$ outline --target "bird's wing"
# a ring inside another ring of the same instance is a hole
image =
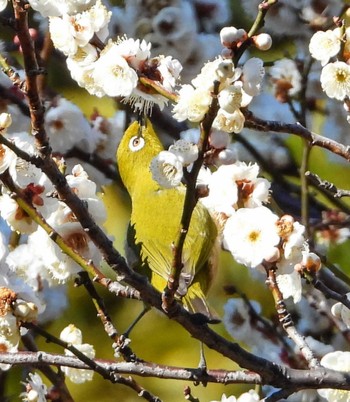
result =
[[[132,222],[134,222],[135,238],[133,244],[137,248],[142,260],[155,275],[167,281],[170,273],[173,259],[173,246],[179,234],[182,211],[181,207],[174,208],[174,191],[177,195],[176,204],[183,205],[185,194],[183,190],[172,189],[143,194],[143,202],[138,204],[132,211]],[[189,230],[187,234],[182,256],[183,268],[180,280],[179,294],[184,295],[187,291],[188,286],[192,283],[194,278],[205,265],[209,258],[214,245],[217,232],[216,227],[207,210],[202,204],[198,203],[193,213]]]

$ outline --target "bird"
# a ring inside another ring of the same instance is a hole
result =
[[[126,256],[128,264],[135,270],[147,276],[153,286],[161,292],[165,289],[173,261],[173,245],[176,240],[181,227],[181,220],[186,191],[186,186],[182,183],[178,186],[171,188],[164,188],[153,179],[150,168],[151,162],[164,148],[155,132],[150,119],[145,119],[142,123],[138,121],[133,122],[124,133],[117,150],[117,163],[120,177],[131,198],[131,215],[126,237]],[[217,243],[218,229],[208,210],[199,200],[193,211],[182,254],[182,268],[178,288],[175,296],[189,312],[202,315],[209,321],[217,321],[217,315],[207,302],[206,295],[215,276],[218,263],[218,250]]]

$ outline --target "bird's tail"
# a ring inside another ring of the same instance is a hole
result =
[[[182,298],[182,302],[184,306],[189,312],[204,315],[209,323],[215,323],[220,322],[219,316],[207,302],[205,294],[203,293],[201,283],[197,281],[197,282],[192,283],[188,290],[186,295]]]

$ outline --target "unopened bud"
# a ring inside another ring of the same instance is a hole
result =
[[[12,123],[12,118],[10,114],[5,112],[0,114],[0,130],[4,130],[8,128]]]
[[[255,45],[257,49],[264,51],[268,50],[271,48],[272,44],[272,39],[270,35],[266,33],[262,33],[258,35],[257,35],[252,38]]]
[[[220,151],[217,157],[217,164],[220,165],[230,165],[236,162],[238,158],[237,156],[237,152],[234,151],[230,149],[222,149],[224,150]]]
[[[38,312],[38,308],[37,307],[34,303],[25,301],[20,299],[17,299],[14,304],[14,308],[13,313],[15,316],[23,321],[31,322],[37,319]]]
[[[321,262],[320,257],[316,254],[312,252],[302,252],[303,256],[302,261],[301,263],[304,269],[311,273],[315,273],[319,270],[321,266]]]
[[[239,42],[241,42],[246,39],[247,35],[246,31],[243,29],[238,29],[232,26],[230,27],[225,27],[221,29],[220,34],[220,38],[222,45],[228,48],[232,47],[234,45]]]
[[[283,238],[286,238],[292,233],[293,229],[294,222],[295,222],[293,217],[289,215],[283,215],[277,222],[276,224],[277,226],[279,236]]]
[[[229,144],[230,140],[229,134],[225,132],[221,131],[217,131],[216,130],[212,131],[209,137],[209,142],[212,147],[218,149],[222,149],[226,148]]]

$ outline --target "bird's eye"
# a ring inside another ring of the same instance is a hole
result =
[[[139,136],[135,136],[131,138],[129,143],[129,147],[132,152],[135,152],[143,148],[143,147],[145,143],[144,138]]]

